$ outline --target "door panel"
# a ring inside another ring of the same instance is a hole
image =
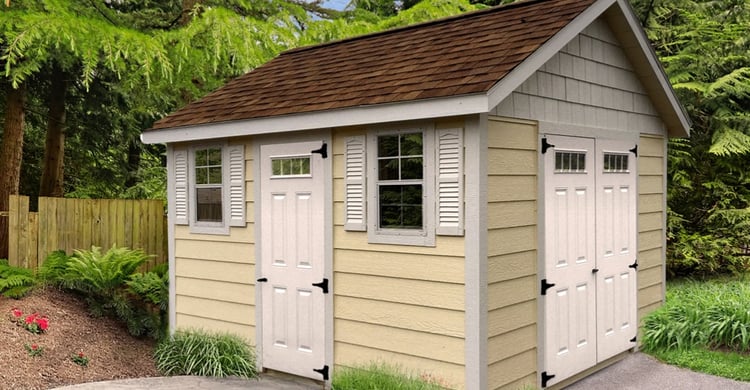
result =
[[[312,370],[323,368],[325,359],[325,301],[322,289],[312,285],[322,281],[324,276],[324,173],[321,156],[310,152],[320,146],[319,142],[262,145],[260,156],[261,173],[260,177],[261,199],[261,273],[267,281],[258,285],[261,291],[262,329],[262,361],[263,367],[321,380],[321,375]]]
[[[595,364],[596,360],[596,339],[595,294],[595,280],[592,270],[595,266],[594,251],[595,174],[589,167],[593,164],[594,140],[557,136],[550,136],[547,141],[556,147],[545,154],[545,260],[546,278],[556,285],[548,289],[544,298],[544,310],[547,321],[545,329],[545,370],[556,375],[548,384],[555,383]]]

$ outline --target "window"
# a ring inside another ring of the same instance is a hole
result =
[[[586,173],[586,152],[582,151],[555,151],[555,173]]]
[[[310,156],[305,156],[303,157],[278,157],[272,158],[272,171],[271,173],[273,177],[306,176],[310,176]]]
[[[368,137],[367,145],[368,189],[368,241],[375,243],[383,243],[433,246],[435,239],[435,180],[434,167],[435,154],[434,145],[435,132],[431,129],[419,128],[384,130],[372,132]]]
[[[628,154],[618,153],[604,152],[603,157],[603,173],[628,173]]]
[[[191,233],[212,234],[229,234],[229,226],[246,227],[245,210],[244,145],[230,145],[226,144],[200,145],[192,147],[168,147],[169,172],[171,184],[169,198],[171,219],[176,225],[190,225]]]
[[[204,149],[196,149],[194,153],[196,217],[196,221],[201,222],[216,222],[221,223],[223,214],[222,207],[222,152],[221,148],[208,148]]]
[[[379,206],[378,215],[379,228],[400,229],[423,229],[423,137],[422,133],[391,134],[377,137],[378,162],[378,202]]]

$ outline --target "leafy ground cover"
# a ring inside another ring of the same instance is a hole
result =
[[[668,283],[666,304],[644,319],[644,350],[667,363],[715,375],[746,381],[750,381],[750,284],[741,277],[723,277],[704,281],[683,280]]]
[[[427,375],[422,375],[418,377],[411,376],[403,370],[398,367],[380,363],[374,363],[366,367],[347,368],[337,371],[333,378],[332,387],[333,390],[377,390],[381,389],[400,390],[441,390],[449,387],[449,384],[444,383],[438,378]]]
[[[19,300],[0,296],[0,361],[2,365],[0,372],[0,389],[46,389],[84,382],[152,376],[158,376],[152,357],[156,341],[148,338],[137,338],[130,336],[125,326],[113,319],[92,317],[86,304],[72,295],[50,287],[36,289],[27,296]],[[34,322],[46,328],[38,333],[31,332],[25,325],[26,317],[36,314]],[[21,313],[20,325],[13,313],[14,308]]]

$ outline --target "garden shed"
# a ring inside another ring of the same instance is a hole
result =
[[[161,120],[141,135],[145,143],[167,143],[169,183],[170,329],[201,328],[240,334],[257,348],[260,367],[327,381],[337,368],[385,361],[440,380],[447,387],[471,389],[519,388],[524,386],[559,387],[622,357],[638,345],[638,320],[663,303],[665,287],[666,171],[667,138],[688,136],[689,122],[627,0],[542,0],[521,2],[418,25],[289,51]]]

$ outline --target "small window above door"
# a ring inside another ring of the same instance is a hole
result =
[[[586,173],[586,151],[555,151],[555,173]]]
[[[311,173],[310,162],[310,156],[286,156],[284,157],[271,157],[271,170],[272,168],[271,176],[272,178],[279,177],[310,177]]]
[[[628,164],[629,154],[619,153],[603,152],[603,173],[629,173]]]

